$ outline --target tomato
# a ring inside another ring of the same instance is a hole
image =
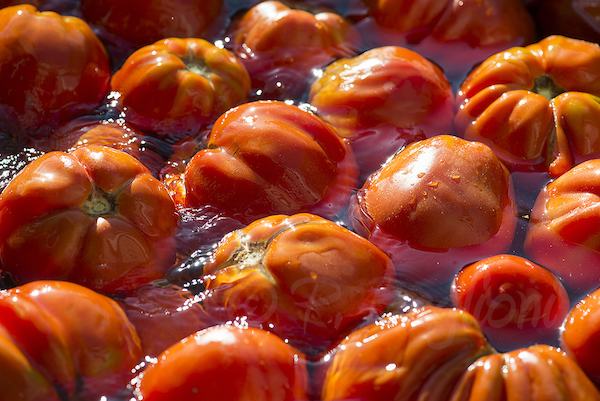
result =
[[[538,197],[532,212],[525,244],[525,252],[535,261],[543,265],[561,277],[569,289],[577,293],[583,293],[598,286],[600,278],[600,160],[596,159],[578,165],[545,187]]]
[[[410,143],[430,136],[448,132],[452,129],[453,107],[453,97],[450,84],[440,69],[418,54],[406,49],[395,47],[385,47],[371,50],[355,58],[339,60],[330,65],[312,86],[309,101],[317,109],[320,116],[335,127],[341,136],[350,140],[362,172],[365,176],[378,169],[381,164],[399,149]]]
[[[406,46],[439,63],[450,76],[461,78],[474,65],[489,56],[508,47],[525,44],[534,38],[534,26],[531,18],[520,0],[463,0],[459,2],[443,0],[364,0],[369,5],[372,18],[364,21],[360,26],[360,30],[374,46],[391,45]]]
[[[311,74],[313,69],[323,66],[340,57],[352,56],[359,47],[360,37],[353,27],[339,15],[329,12],[322,12],[315,14],[299,9],[293,9],[277,1],[265,1],[251,8],[238,23],[232,37],[235,50],[249,71],[258,94],[271,98],[279,98],[284,99],[301,94],[305,89],[306,77]]]
[[[80,283],[94,289],[108,292],[127,291],[151,280],[162,277],[174,260],[173,237],[178,220],[174,205],[166,190],[140,162],[123,152],[100,146],[86,146],[71,153],[55,152],[48,153],[29,164],[6,188],[0,196],[0,259],[5,269],[22,282],[40,279],[66,279]]]
[[[46,136],[57,126],[76,116],[93,110],[107,93],[110,74],[107,55],[101,43],[86,23],[78,18],[61,16],[52,12],[38,12],[33,6],[24,5],[0,9],[0,94],[0,129],[4,129],[16,136]]]
[[[5,376],[37,381],[41,385],[37,390],[44,390],[49,382],[55,384],[66,394],[84,394],[89,397],[98,397],[102,394],[111,394],[121,388],[130,379],[131,371],[142,354],[138,336],[123,312],[114,301],[85,288],[66,282],[35,282],[0,293],[0,354],[11,359],[11,365],[3,365],[0,382],[4,383],[1,400],[14,400],[2,396],[15,390],[16,383],[3,382]],[[35,396],[25,395],[22,400],[39,400]],[[17,390],[34,393],[34,389],[26,387]]]
[[[600,40],[600,3],[594,0],[544,0],[542,1],[537,1],[535,15],[538,26],[544,35],[549,35],[554,33],[558,33],[572,37],[598,43]]]
[[[170,348],[160,355],[156,364],[150,367],[144,372],[137,390],[138,398],[147,401],[170,401],[175,400],[198,401],[216,400],[223,401],[306,401],[307,375],[303,355],[274,335],[258,329],[244,329],[231,326],[218,326],[196,333]]]
[[[515,344],[522,346],[537,342],[552,341],[557,337],[558,330],[570,307],[569,298],[560,281],[549,271],[521,257],[510,255],[499,255],[482,260],[464,268],[455,278],[452,290],[452,298],[455,306],[471,313],[481,324],[487,336],[495,346],[504,349],[514,349]]]
[[[569,354],[593,381],[600,384],[600,360],[598,357],[598,352],[600,348],[600,290],[595,290],[575,305],[568,315],[564,323],[561,340],[563,347]]]
[[[322,401],[387,401],[392,400],[405,401],[423,399],[434,401],[447,401],[455,384],[466,370],[480,355],[488,354],[492,352],[473,317],[462,311],[429,307],[402,315],[387,316],[379,322],[355,331],[342,342],[328,357],[330,364],[326,374],[321,397]]]
[[[81,11],[85,19],[93,24],[100,26],[109,36],[121,38],[134,47],[139,47],[167,37],[203,37],[217,18],[223,6],[223,0],[130,0],[126,1],[118,0],[81,0]]]
[[[557,177],[569,170],[574,164],[600,156],[600,97],[600,45],[558,36],[552,36],[526,48],[513,48],[492,56],[472,72],[463,84],[458,97],[459,110],[455,122],[458,131],[468,139],[480,141],[489,145],[512,171],[546,171],[552,176]]]
[[[353,223],[356,230],[392,257],[399,278],[406,282],[428,287],[448,283],[457,271],[466,264],[506,251],[510,246],[514,235],[516,223],[516,213],[511,181],[506,169],[490,149],[485,145],[446,135],[441,135],[410,145],[398,154],[366,182],[352,206]]]
[[[216,119],[216,117],[230,108],[246,100],[250,87],[250,79],[246,70],[239,60],[229,51],[217,47],[202,39],[184,39],[173,38],[163,40],[142,48],[131,55],[111,80],[112,89],[120,93],[119,101],[122,108],[126,109],[126,121],[142,129],[162,135],[173,134],[193,134]]]
[[[208,139],[208,148],[197,153],[187,166],[185,174],[186,205],[190,207],[210,205],[227,215],[248,223],[271,214],[284,213],[290,214],[305,211],[332,218],[344,208],[356,183],[356,168],[352,153],[344,141],[338,137],[334,129],[315,115],[283,102],[270,102],[264,101],[246,104],[233,109],[221,116],[214,126]]]
[[[380,314],[391,300],[393,283],[393,268],[390,260],[384,253],[364,239],[330,221],[308,214],[299,214],[292,216],[272,216],[258,221],[225,237],[219,245],[212,259],[204,267],[204,284],[209,295],[203,302],[207,312],[224,322],[239,317],[247,317],[248,321],[274,332],[302,349],[314,351],[332,343],[370,314]]]

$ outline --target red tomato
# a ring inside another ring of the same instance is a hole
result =
[[[335,127],[341,136],[350,140],[362,173],[365,176],[378,169],[385,160],[407,144],[431,136],[451,131],[453,114],[453,97],[450,84],[440,69],[418,54],[406,49],[395,47],[386,47],[371,50],[355,58],[336,61],[327,68],[322,76],[312,85],[309,102],[317,109],[320,116]]]
[[[356,168],[351,151],[333,128],[314,115],[297,107],[280,102],[253,102],[233,109],[221,116],[214,126],[208,139],[208,148],[197,153],[187,166],[185,174],[186,205],[192,207],[210,205],[227,215],[248,223],[271,214],[284,213],[310,212],[328,217],[334,217],[344,208],[356,183]]]
[[[306,82],[313,69],[323,66],[340,57],[352,56],[359,47],[360,37],[353,27],[339,15],[329,12],[315,14],[299,9],[293,9],[277,1],[265,1],[251,8],[238,23],[233,35],[234,48],[251,75],[254,88],[259,90],[257,94],[270,98],[284,99],[301,94],[306,88]]]
[[[172,134],[194,134],[207,125],[228,109],[246,100],[250,87],[250,79],[246,70],[239,60],[229,51],[217,47],[202,39],[184,39],[173,38],[163,40],[142,48],[131,55],[111,80],[112,89],[120,93],[119,101],[122,108],[126,108],[126,121],[142,129],[163,135]]]
[[[43,136],[49,134],[53,128],[76,116],[93,110],[107,93],[110,74],[107,55],[102,44],[84,21],[73,17],[64,17],[52,12],[38,12],[33,6],[23,5],[0,9],[0,89],[0,127],[12,132],[17,136],[32,135]]]
[[[507,170],[488,147],[480,143],[470,142],[452,136],[442,135],[412,144],[400,152],[379,171],[370,178],[359,193],[351,212],[355,229],[391,256],[400,279],[409,283],[425,286],[444,284],[450,281],[456,272],[466,264],[506,251],[510,246],[514,235],[516,223],[516,213],[511,181]]]
[[[22,282],[46,278],[68,279],[102,291],[126,291],[162,276],[174,259],[173,237],[178,221],[173,202],[160,182],[154,178],[142,164],[127,154],[107,147],[90,146],[80,148],[69,154],[61,152],[48,153],[28,165],[6,188],[0,196],[0,259],[5,269]]]
[[[577,293],[583,293],[597,287],[600,282],[600,160],[596,159],[582,163],[546,186],[539,196],[532,212],[525,244],[525,251],[530,258],[546,267],[561,277],[569,289]]]
[[[103,394],[111,394],[123,387],[130,378],[132,368],[142,356],[139,339],[133,327],[117,304],[110,299],[73,283],[51,282],[36,282],[4,292],[0,294],[0,355],[11,357],[11,370],[4,364],[0,381],[3,385],[0,400],[42,400],[34,396],[26,395],[21,398],[3,398],[6,392],[15,394],[17,382],[12,383],[4,382],[5,375],[36,380],[41,386],[37,389],[40,393],[46,383],[56,384],[69,395],[78,394],[96,398]],[[18,388],[23,394],[35,393],[34,389]]]
[[[497,348],[512,349],[516,346],[525,346],[534,343],[555,340],[560,326],[569,310],[569,298],[560,281],[549,271],[523,258],[511,255],[498,255],[479,261],[463,269],[455,278],[452,290],[452,298],[455,306],[469,312],[479,321],[488,337]]]
[[[85,19],[93,24],[100,26],[109,36],[121,38],[135,47],[143,46],[167,37],[204,37],[204,35],[218,17],[223,5],[223,0],[81,0],[81,10]]]
[[[145,401],[172,401],[176,400],[197,401],[219,400],[224,401],[304,401],[308,399],[306,395],[308,379],[303,355],[274,335],[258,329],[245,329],[229,326],[218,326],[196,333],[170,348],[159,356],[157,364],[149,367],[142,375],[137,393],[139,398]]]

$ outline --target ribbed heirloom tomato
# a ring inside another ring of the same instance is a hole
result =
[[[381,164],[399,149],[412,142],[437,134],[450,132],[452,127],[453,109],[453,95],[449,82],[439,68],[415,52],[399,47],[385,47],[370,50],[355,58],[338,60],[326,68],[322,76],[312,85],[309,102],[317,109],[320,116],[335,127],[340,135],[350,141],[363,175],[367,175],[378,169]]]
[[[68,279],[102,291],[127,291],[151,280],[161,277],[174,261],[173,236],[178,220],[174,205],[166,190],[140,162],[123,152],[100,146],[87,146],[70,153],[56,152],[49,153],[32,162],[12,180],[0,196],[0,261],[5,269],[22,282],[40,279]]]
[[[210,205],[226,215],[247,223],[272,214],[285,213],[309,212],[333,218],[344,208],[356,183],[357,172],[352,152],[332,127],[316,116],[297,107],[282,102],[264,101],[245,104],[226,112],[215,124],[208,139],[208,148],[197,153],[187,166],[185,173],[185,205],[191,207]]]
[[[111,81],[112,89],[120,93],[119,102],[121,107],[126,109],[126,121],[141,129],[163,135],[172,134],[194,134],[217,118],[220,114],[246,100],[250,89],[250,79],[246,70],[239,60],[230,52],[201,39],[186,39],[173,38],[160,41],[136,51],[125,62],[120,70],[116,72]]]
[[[492,56],[472,72],[462,85],[458,99],[459,109],[455,120],[457,131],[468,139],[484,142],[493,149],[512,171],[547,171],[553,176],[560,176],[577,163],[598,157],[600,153],[600,97],[600,45],[558,36],[553,36],[525,48],[513,48]]]
[[[5,129],[17,136],[47,135],[57,126],[80,114],[88,112],[97,106],[107,92],[110,74],[107,54],[98,38],[84,21],[74,17],[64,17],[52,12],[38,12],[33,6],[24,5],[0,9],[0,129]]]

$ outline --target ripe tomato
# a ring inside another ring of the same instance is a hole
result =
[[[484,142],[491,147],[512,171],[546,171],[555,177],[560,176],[576,164],[600,156],[600,97],[600,45],[558,36],[552,36],[526,48],[513,48],[492,56],[472,72],[463,84],[458,97],[459,110],[455,122],[458,132],[468,139]]]
[[[24,5],[0,9],[0,89],[0,129],[4,129],[16,136],[45,136],[59,125],[78,115],[89,112],[97,106],[107,92],[110,74],[107,55],[102,44],[84,21],[73,17],[64,17],[52,12],[38,12],[33,6]]]
[[[172,38],[163,40],[142,48],[131,55],[111,80],[112,89],[120,93],[119,101],[122,108],[126,108],[126,121],[141,129],[163,135],[172,134],[194,134],[207,125],[228,109],[246,100],[250,87],[250,79],[246,70],[239,60],[229,51],[217,47],[202,39],[184,39]]]
[[[260,95],[270,98],[286,99],[301,94],[305,89],[307,78],[314,69],[325,65],[339,57],[348,57],[353,55],[359,47],[360,37],[353,27],[339,15],[329,12],[322,12],[315,14],[299,9],[293,9],[277,1],[265,1],[251,8],[238,23],[233,35],[234,49],[247,68],[252,78],[254,88],[259,90]]]
[[[69,154],[61,152],[48,153],[28,165],[6,188],[0,196],[0,259],[4,268],[22,282],[46,278],[71,280],[101,291],[127,291],[151,280],[161,277],[174,260],[173,236],[178,220],[174,205],[166,190],[141,163],[125,153],[107,147],[90,146],[80,148]]]
[[[335,130],[316,116],[297,107],[281,102],[269,102],[265,101],[246,104],[228,111],[215,124],[208,139],[208,148],[197,153],[187,166],[185,174],[186,205],[192,207],[207,205],[213,206],[227,215],[246,223],[272,214],[285,213],[310,212],[328,217],[334,217],[344,208],[356,183],[356,168],[351,151],[344,141],[338,137]]]
[[[244,329],[231,326],[217,326],[197,333],[170,348],[159,356],[157,364],[149,367],[143,374],[137,392],[138,398],[147,401],[171,401],[175,400],[198,401],[218,400],[223,401],[304,401],[308,399],[306,395],[308,379],[303,355],[274,335],[258,329]]]
[[[569,297],[559,280],[549,271],[523,258],[511,255],[499,255],[482,260],[464,268],[455,278],[452,290],[453,305],[472,314],[482,326],[487,336],[496,347],[507,349],[543,342],[553,342],[557,337],[559,328],[569,309]]]
[[[426,286],[448,283],[460,268],[479,259],[506,251],[512,242],[516,224],[516,213],[510,177],[504,166],[487,146],[451,136],[442,135],[412,144],[400,152],[379,171],[370,178],[359,193],[352,211],[354,228],[391,256],[400,279],[409,283]]]
[[[450,84],[440,69],[418,54],[406,49],[395,47],[385,47],[371,50],[355,58],[336,61],[327,68],[322,76],[312,85],[309,102],[317,109],[320,116],[335,127],[341,136],[350,140],[362,173],[365,176],[378,169],[385,160],[407,144],[430,136],[448,132],[452,129],[453,107],[453,97]]]
[[[561,277],[569,289],[577,293],[583,293],[597,287],[600,280],[600,160],[596,159],[580,164],[546,186],[538,197],[532,212],[525,244],[525,252],[533,260],[543,265]]]

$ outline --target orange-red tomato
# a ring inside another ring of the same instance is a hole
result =
[[[81,0],[81,10],[85,19],[91,23],[100,26],[109,36],[121,38],[135,47],[143,46],[167,37],[203,37],[217,18],[223,6],[223,0],[114,0]]]
[[[459,77],[467,72],[474,65],[489,56],[508,47],[525,44],[534,38],[534,26],[531,18],[520,0],[463,0],[459,1],[437,0],[364,0],[370,6],[372,18],[359,25],[364,36],[377,46],[388,45],[397,45],[409,47],[442,65],[449,75]]]
[[[596,288],[600,282],[600,160],[596,159],[582,163],[546,186],[538,197],[532,212],[525,244],[525,250],[528,256],[560,276],[570,290],[580,293]]]
[[[100,146],[86,146],[69,153],[57,152],[48,153],[31,163],[13,179],[0,196],[0,259],[4,268],[22,282],[40,279],[68,279],[98,290],[110,292],[129,290],[149,281],[161,277],[174,260],[173,236],[178,220],[174,205],[166,190],[140,162],[123,152]]]
[[[561,339],[562,345],[570,355],[595,383],[600,383],[600,290],[597,290],[588,295],[573,308],[565,320]]]
[[[228,109],[246,100],[250,89],[250,79],[246,70],[239,60],[229,51],[217,47],[202,39],[186,39],[173,38],[160,41],[136,51],[125,62],[120,70],[116,72],[111,81],[112,89],[120,93],[119,103],[126,111],[126,121],[144,130],[162,135],[171,134],[194,134],[207,125]]]
[[[358,195],[352,211],[355,228],[392,257],[400,279],[419,285],[441,284],[449,282],[457,271],[466,264],[506,251],[512,242],[516,224],[516,213],[510,177],[506,169],[490,149],[485,145],[451,136],[441,135],[409,145],[369,179]]]
[[[265,101],[246,104],[228,111],[215,124],[208,139],[208,149],[198,152],[187,166],[185,174],[186,206],[195,207],[210,205],[227,215],[248,223],[271,214],[284,213],[289,214],[306,211],[332,218],[344,208],[356,183],[356,168],[351,150],[337,135],[335,130],[316,116],[297,107],[281,102],[269,102]]]
[[[558,330],[570,307],[568,295],[559,280],[549,271],[521,257],[510,255],[498,255],[479,261],[463,269],[455,278],[452,290],[452,298],[455,306],[469,312],[479,321],[488,337],[496,347],[504,349],[514,349],[515,345],[524,346],[532,343],[556,340]]]
[[[16,400],[31,401],[53,400],[57,398],[47,384],[52,383],[70,396],[76,394],[92,397],[113,393],[125,385],[130,378],[131,370],[142,356],[139,339],[133,327],[117,304],[108,298],[80,286],[65,282],[35,282],[0,293],[0,354],[8,364],[2,364],[0,382],[3,386],[0,395],[2,401]],[[30,385],[38,383],[39,387],[17,387],[23,379]],[[43,390],[47,392],[47,398],[36,396]],[[12,377],[17,380],[11,383],[5,379]]]
[[[274,332],[302,349],[314,351],[334,342],[369,314],[377,315],[383,311],[392,298],[393,267],[389,258],[376,247],[364,239],[330,221],[308,214],[300,214],[292,216],[273,216],[257,221],[245,228],[234,232],[223,239],[212,258],[204,267],[204,284],[209,295],[203,302],[207,312],[224,322],[239,317],[247,317],[248,321]]]
[[[353,55],[359,47],[360,39],[354,28],[343,18],[335,13],[323,12],[315,14],[299,9],[293,9],[277,1],[265,1],[251,8],[238,23],[233,35],[234,48],[251,75],[254,88],[258,89],[260,95],[272,98],[287,98],[300,94],[305,90],[307,78],[313,69],[323,66],[340,57],[348,57]]]
[[[90,111],[97,106],[107,92],[110,75],[107,55],[102,44],[85,22],[75,17],[64,17],[52,12],[38,12],[33,6],[24,5],[0,9],[0,89],[0,126],[17,136],[32,135],[44,136],[50,133],[52,129],[76,116]]]
[[[439,68],[418,54],[406,49],[397,47],[385,47],[371,50],[355,58],[336,61],[327,68],[322,76],[312,85],[309,102],[316,107],[320,116],[335,127],[341,136],[350,140],[362,173],[366,175],[378,169],[381,164],[399,149],[411,142],[442,133],[447,133],[452,129],[453,107],[453,96],[449,82]]]
[[[560,34],[597,43],[600,42],[600,3],[594,0],[542,0],[536,2],[535,6],[536,10],[535,15],[538,26],[542,34],[547,35],[560,33]]]
[[[176,400],[197,401],[217,400],[222,401],[307,401],[307,375],[303,355],[274,335],[258,329],[244,329],[231,326],[218,326],[196,333],[170,348],[160,355],[156,364],[151,366],[144,372],[137,390],[138,398],[147,401],[172,401]]]
[[[463,84],[458,97],[459,110],[455,121],[457,130],[468,139],[480,141],[489,145],[512,171],[547,171],[553,176],[560,176],[576,164],[600,156],[600,97],[600,45],[558,36],[552,36],[526,48],[513,48],[492,56],[472,72]]]

